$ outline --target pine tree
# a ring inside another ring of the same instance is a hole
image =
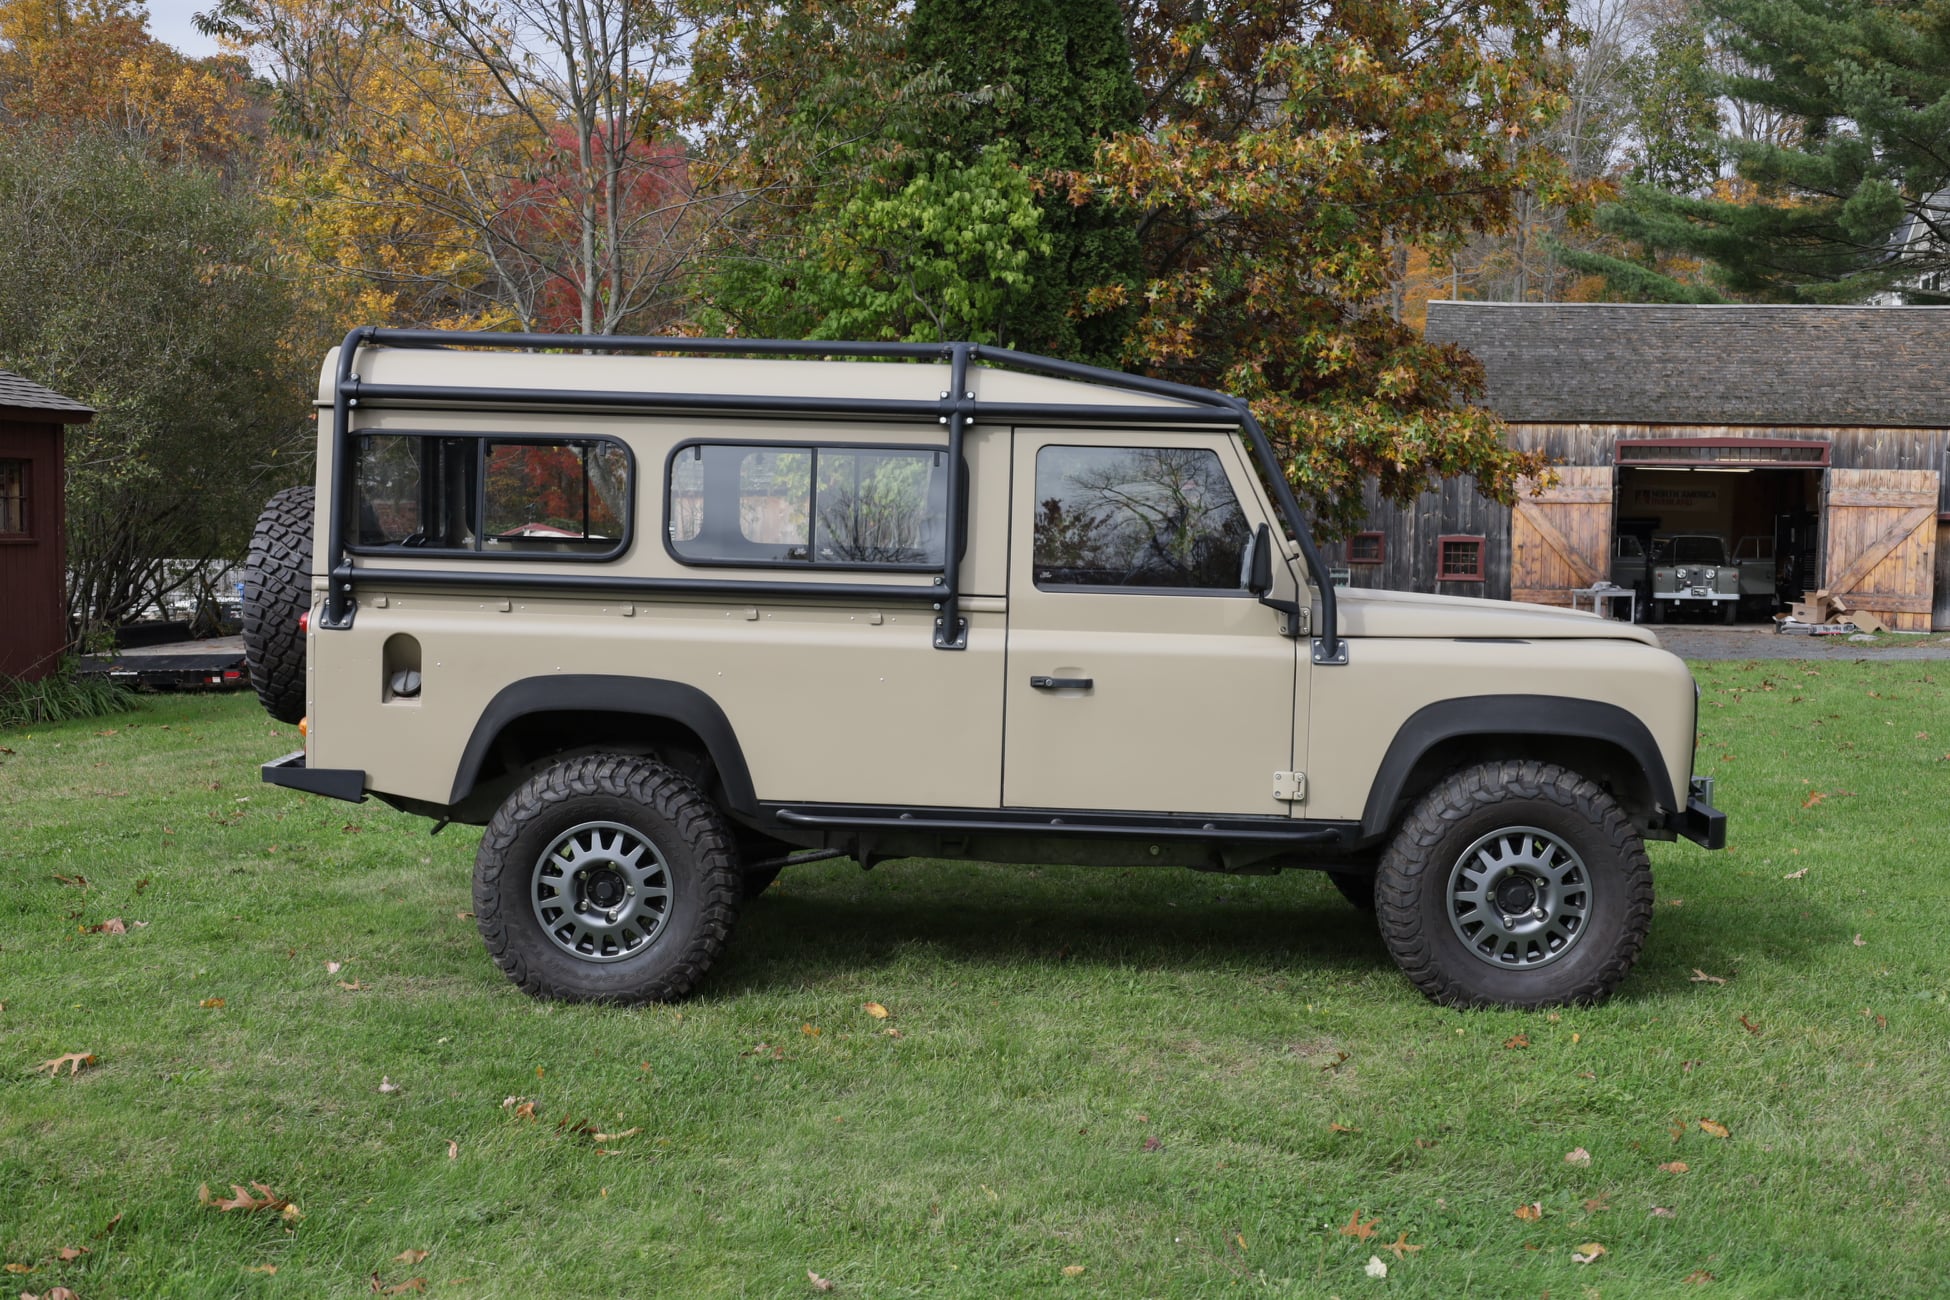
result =
[[[1623,202],[1600,212],[1600,225],[1641,252],[1637,262],[1588,254],[1570,256],[1581,269],[1604,273],[1624,296],[1679,301],[1711,300],[1716,294],[1652,270],[1659,254],[1704,258],[1719,286],[1735,297],[1784,302],[1851,302],[1891,288],[1921,299],[1931,278],[1950,270],[1950,7],[1942,0],[1896,0],[1871,6],[1848,0],[1706,0],[1711,34],[1742,71],[1719,78],[1723,95],[1787,115],[1799,126],[1787,143],[1725,136],[1721,143],[1737,175],[1703,198],[1642,184],[1628,185]]]
[[[909,31],[909,59],[942,70],[950,96],[929,126],[929,145],[946,148],[960,165],[972,164],[988,147],[1005,143],[1042,187],[1037,204],[1049,246],[1027,268],[1031,286],[1004,326],[1003,339],[1011,346],[1105,364],[1116,364],[1136,313],[1131,304],[1141,273],[1138,231],[1132,212],[1100,199],[1073,205],[1066,178],[1091,167],[1099,142],[1136,127],[1142,105],[1122,11],[1116,0],[916,0]]]

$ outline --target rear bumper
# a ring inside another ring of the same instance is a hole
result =
[[[1709,850],[1721,850],[1726,846],[1727,816],[1711,804],[1713,784],[1710,778],[1694,777],[1690,785],[1688,802],[1685,810],[1669,814],[1667,821],[1668,828],[1679,836],[1692,841]]]
[[[261,774],[264,782],[350,802],[363,802],[365,798],[365,771],[355,769],[311,769],[307,767],[305,752],[300,750],[262,765]]]

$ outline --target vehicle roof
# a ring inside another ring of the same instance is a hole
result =
[[[951,387],[951,365],[878,359],[844,360],[759,359],[726,357],[617,355],[366,346],[358,357],[357,373],[362,383],[439,386],[481,390],[508,389],[513,403],[519,390],[758,395],[777,397],[890,399],[935,402]],[[1188,400],[977,364],[968,369],[968,385],[978,402],[1185,410],[1189,424],[1211,409]],[[329,351],[320,370],[318,405],[332,405],[340,349]]]

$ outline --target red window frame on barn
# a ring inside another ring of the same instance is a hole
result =
[[[33,537],[29,487],[33,462],[16,458],[0,458],[0,539],[14,541],[29,540]]]
[[[1364,531],[1353,535],[1349,540],[1347,551],[1347,562],[1351,565],[1378,565],[1384,563],[1386,555],[1386,535],[1379,531]]]
[[[1481,582],[1485,581],[1484,566],[1485,537],[1481,535],[1441,535],[1437,540],[1436,581],[1441,582]],[[1458,558],[1467,553],[1473,563],[1469,569],[1451,568],[1452,545],[1459,547],[1453,554]],[[1459,548],[1466,546],[1466,552]]]

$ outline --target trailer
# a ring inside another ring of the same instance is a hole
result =
[[[197,640],[180,640],[125,649],[113,655],[82,656],[79,666],[79,675],[105,678],[140,691],[166,692],[242,690],[250,685],[241,635]]]

